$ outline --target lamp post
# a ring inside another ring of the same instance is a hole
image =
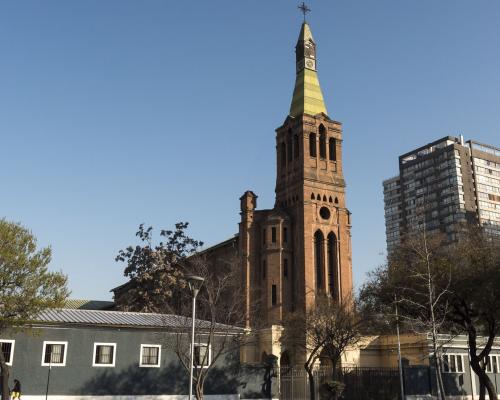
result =
[[[404,385],[403,368],[402,363],[401,344],[400,339],[399,322],[399,318],[397,302],[397,298],[395,295],[395,315],[396,327],[397,343],[398,365],[399,378],[401,399],[403,400],[405,399],[404,390]],[[376,314],[377,317],[383,319],[386,325],[389,326],[391,325],[389,320],[384,318],[386,317],[382,314]]]
[[[189,392],[189,400],[192,400],[193,371],[194,351],[195,326],[196,304],[196,298],[202,285],[204,281],[204,278],[198,276],[192,275],[186,275],[185,277],[188,283],[189,288],[193,295],[192,302],[192,325],[191,340],[190,363],[190,369]]]
[[[396,323],[397,340],[398,358],[398,363],[399,375],[400,385],[401,399],[404,400],[405,397],[404,392],[403,369],[402,363],[401,346],[400,338],[399,323],[399,318],[398,311],[397,298],[395,295],[395,301]]]

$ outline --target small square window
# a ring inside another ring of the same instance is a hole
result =
[[[208,368],[211,362],[211,351],[210,347],[206,344],[199,343],[194,345],[194,352],[193,363],[195,367]]]
[[[116,343],[94,343],[93,366],[100,367],[115,367],[116,349]]]
[[[14,347],[15,341],[13,340],[0,340],[1,351],[2,351],[7,365],[12,366],[13,357],[14,351]]]
[[[66,361],[67,347],[67,342],[44,341],[43,344],[42,366],[65,366]]]
[[[161,345],[141,344],[140,367],[160,367],[161,355]]]

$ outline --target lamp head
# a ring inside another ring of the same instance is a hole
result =
[[[199,276],[189,274],[184,276],[187,281],[189,286],[189,288],[193,293],[197,294],[197,293],[201,287],[205,279]]]

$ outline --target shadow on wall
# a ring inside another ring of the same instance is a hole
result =
[[[188,384],[188,377],[184,369],[172,363],[162,369],[150,368],[140,368],[132,366],[119,372],[108,370],[104,370],[82,386],[79,391],[81,395],[145,395],[168,394],[179,394],[186,393]]]
[[[86,383],[79,390],[79,395],[156,395],[165,394],[172,395],[187,394],[189,377],[185,369],[176,362],[172,362],[163,368],[140,368],[133,366],[118,372],[108,370],[104,370]],[[245,398],[271,398],[272,392],[277,390],[276,379],[275,368],[271,365],[249,366],[241,366],[237,356],[231,359],[226,358],[227,363],[224,368],[214,366],[209,373],[205,382],[205,394],[235,394],[239,393]]]
[[[240,391],[241,397],[248,399],[269,399],[279,397],[278,386],[278,380],[277,357],[273,355],[268,355],[263,364],[255,365],[249,365],[242,367],[242,371],[241,375],[246,379],[244,383],[240,383],[241,388]]]

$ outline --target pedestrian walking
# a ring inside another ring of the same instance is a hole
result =
[[[14,386],[11,392],[11,400],[21,400],[21,385],[19,380],[15,379],[14,380]]]

